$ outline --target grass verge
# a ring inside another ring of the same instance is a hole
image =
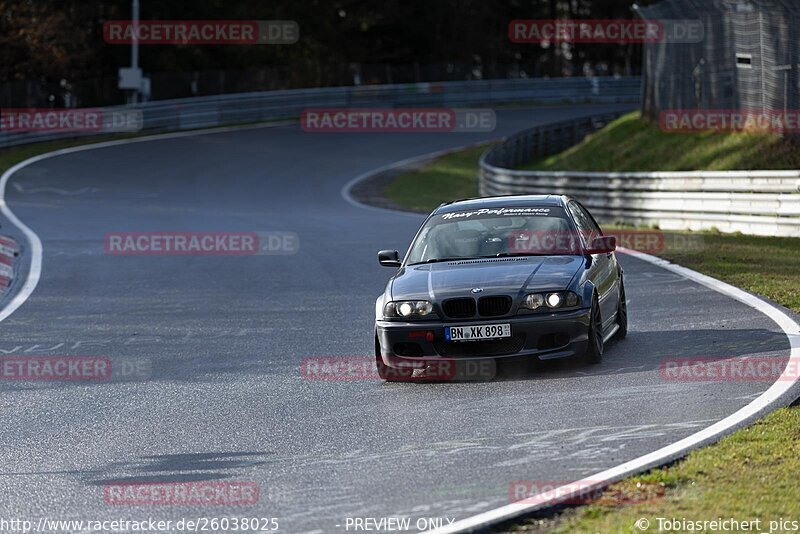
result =
[[[511,527],[512,531],[549,532],[641,532],[633,524],[642,517],[650,521],[650,532],[658,529],[657,517],[699,520],[732,517],[741,520],[762,519],[759,531],[770,532],[769,521],[784,518],[796,520],[800,493],[795,474],[800,466],[800,407],[787,407],[776,411],[747,428],[738,431],[715,444],[688,454],[683,460],[613,485],[591,504],[568,510],[553,518],[527,521]],[[667,134],[631,115],[626,115],[572,149],[535,163],[526,168],[618,171],[622,170],[759,169],[800,168],[800,151],[776,137],[764,134]],[[800,268],[796,267],[800,252],[800,239],[705,232],[673,232],[700,238],[703,246],[686,249],[666,249],[659,255],[666,259],[766,297],[800,313]],[[430,211],[442,202],[477,194],[477,163],[483,149],[473,149],[440,157],[424,168],[395,178],[385,193],[394,201],[420,211]],[[664,495],[646,502],[622,502],[614,496],[634,493],[637,486],[659,485]],[[786,531],[787,526],[777,527],[772,532]]]
[[[438,158],[431,163],[414,172],[402,175],[392,180],[387,186],[385,193],[387,197],[398,204],[414,211],[429,212],[443,202],[456,199],[474,197],[478,195],[478,187],[477,162],[480,156],[486,150],[487,144],[452,153]]]
[[[785,528],[770,528],[769,522],[782,518],[797,520],[798,485],[795,474],[800,467],[800,408],[781,408],[753,425],[738,431],[709,447],[692,452],[684,459],[669,467],[654,470],[612,486],[594,503],[568,511],[558,517],[525,522],[510,528],[512,532],[553,532],[557,533],[592,532],[608,533],[623,532],[643,532],[633,525],[643,517],[650,523],[649,531],[659,531],[659,518],[699,521],[721,518],[734,518],[740,521],[760,519],[762,525],[753,532],[786,532]],[[661,497],[639,503],[616,505],[607,495],[632,494],[637,486],[654,485],[663,487]],[[665,523],[660,531],[685,532],[688,528],[666,529]],[[702,532],[715,531],[707,528],[690,530]]]
[[[800,169],[800,150],[797,145],[786,141],[773,134],[748,132],[730,133],[709,131],[693,133],[673,133],[663,132],[658,125],[641,119],[637,111],[620,117],[601,130],[589,135],[579,144],[562,152],[533,162],[520,168],[531,170],[550,170],[565,169],[579,171],[656,171],[786,169]]]

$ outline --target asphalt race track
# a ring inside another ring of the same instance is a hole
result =
[[[391,271],[376,264],[377,249],[406,249],[421,217],[358,207],[342,199],[341,188],[355,176],[402,159],[512,133],[530,125],[564,119],[611,105],[498,110],[498,129],[491,134],[339,134],[302,132],[297,125],[239,130],[135,143],[74,153],[38,162],[17,172],[6,187],[7,206],[43,241],[43,270],[38,286],[24,305],[0,324],[0,348],[6,354],[100,355],[148,364],[148,377],[106,382],[0,382],[3,422],[0,426],[0,517],[100,520],[114,518],[276,517],[283,532],[341,532],[348,517],[409,516],[460,519],[509,503],[509,483],[519,480],[570,482],[681,439],[738,410],[770,386],[764,382],[678,382],[661,379],[658,365],[665,358],[761,355],[788,357],[789,341],[775,324],[746,305],[629,255],[619,255],[625,269],[631,326],[628,339],[610,344],[601,366],[542,365],[530,373],[481,383],[389,384],[376,380],[327,381],[303,379],[297,367],[304,356],[373,355],[373,306]],[[299,235],[300,250],[294,255],[214,256],[112,256],[104,252],[105,233],[129,231],[286,231]],[[105,484],[127,482],[173,482],[197,480],[251,481],[260,486],[259,504],[234,508],[106,504],[102,493]],[[24,238],[5,220],[2,231]]]

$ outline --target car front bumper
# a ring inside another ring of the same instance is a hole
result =
[[[383,361],[387,366],[399,368],[423,368],[432,363],[443,359],[454,360],[529,358],[544,360],[568,357],[581,354],[586,351],[590,318],[590,308],[569,311],[533,313],[509,317],[487,318],[463,320],[404,322],[392,321],[377,321],[376,326]],[[449,342],[445,340],[445,327],[468,325],[501,324],[510,322],[512,337],[498,340]]]

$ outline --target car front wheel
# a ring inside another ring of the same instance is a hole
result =
[[[623,339],[627,336],[628,328],[628,317],[626,297],[623,280],[620,277],[619,301],[617,315],[617,321],[618,329],[617,334],[617,339]]]
[[[587,349],[585,356],[585,360],[589,363],[596,364],[601,362],[604,348],[602,323],[597,296],[595,295],[592,301],[592,306],[590,316],[590,323],[588,332]]]

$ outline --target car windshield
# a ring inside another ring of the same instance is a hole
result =
[[[578,235],[573,228],[564,209],[556,206],[536,207],[510,207],[468,210],[446,213],[431,217],[420,231],[409,252],[406,264],[410,265],[443,261],[518,255],[564,255],[579,254]]]

